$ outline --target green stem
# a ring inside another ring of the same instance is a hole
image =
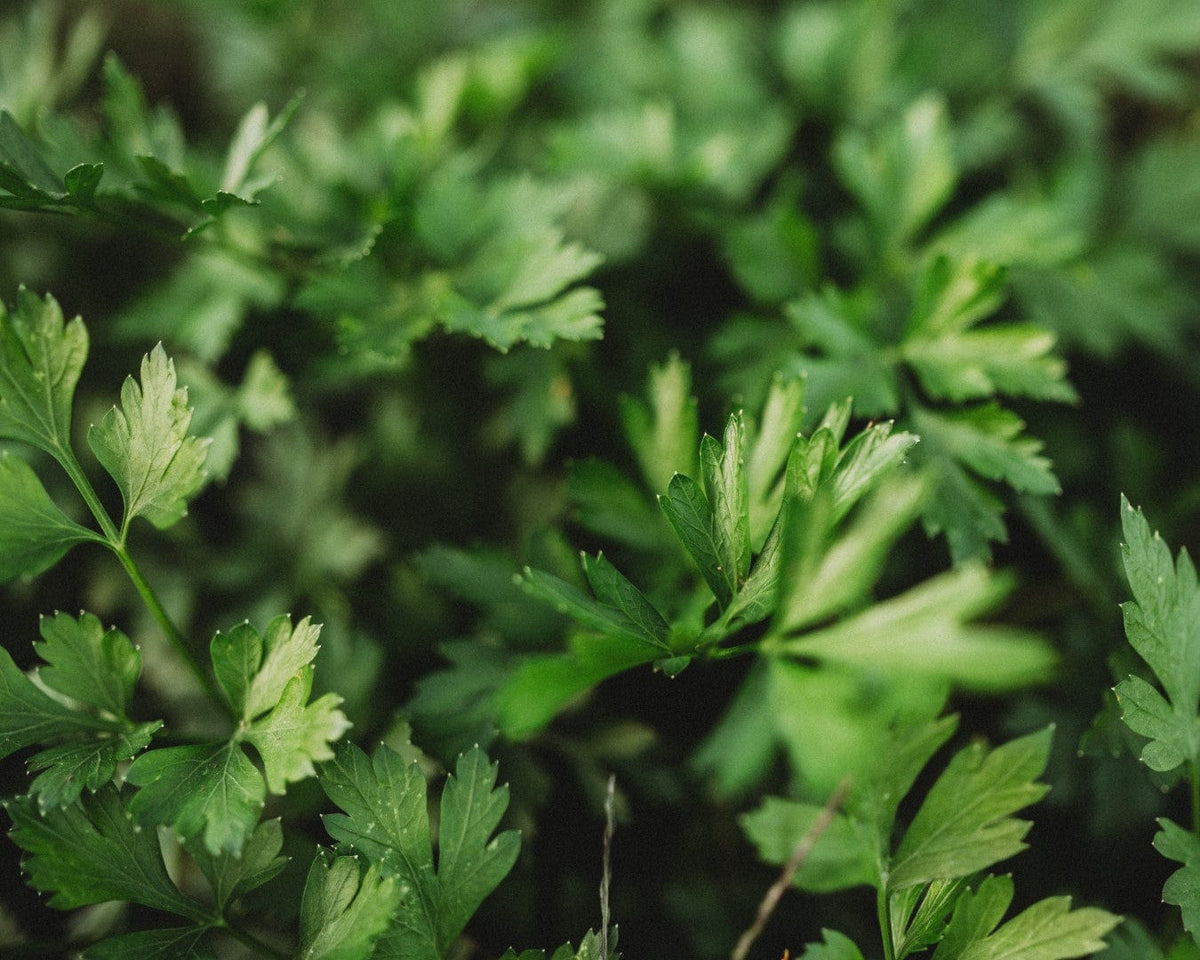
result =
[[[893,942],[892,935],[889,898],[887,892],[887,880],[885,875],[881,881],[877,894],[877,913],[883,944],[884,960],[895,960],[895,946]]]
[[[119,530],[98,496],[70,448],[64,447],[59,450],[57,458],[74,484],[96,520],[108,545],[122,564],[142,599],[168,640],[214,702],[221,705],[224,701],[214,681],[202,668],[181,632],[172,620],[126,547],[124,529]]]

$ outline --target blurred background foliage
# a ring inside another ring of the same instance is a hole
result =
[[[96,3],[37,0],[3,6],[0,31],[0,291],[47,290],[89,322],[93,354],[78,398],[81,430],[112,402],[112,386],[160,339],[177,360],[202,432],[214,436],[210,486],[181,525],[135,544],[179,622],[195,636],[289,610],[325,623],[317,683],[342,693],[359,741],[406,738],[443,763],[471,741],[488,741],[513,789],[512,820],[526,832],[522,861],[471,928],[487,957],[519,944],[558,944],[595,925],[603,781],[617,771],[622,813],[614,863],[613,914],[631,956],[724,956],[772,877],[740,835],[747,792],[723,788],[709,742],[751,665],[696,666],[672,681],[643,669],[606,682],[532,737],[496,737],[496,694],[522,654],[561,648],[567,621],[513,583],[526,563],[578,581],[573,550],[604,548],[647,593],[668,594],[690,575],[684,555],[667,552],[651,499],[696,450],[669,464],[641,456],[633,397],[673,395],[714,435],[732,408],[759,410],[776,375],[805,378],[805,430],[848,395],[861,421],[890,419],[923,438],[911,455],[937,478],[917,528],[895,546],[882,583],[894,592],[948,565],[983,560],[1011,570],[1018,585],[997,618],[1047,635],[1062,657],[1054,683],[1003,699],[956,695],[965,731],[1001,737],[1057,723],[1051,785],[1021,865],[1025,897],[1065,892],[1139,919],[1163,945],[1176,934],[1157,894],[1165,871],[1149,846],[1154,817],[1178,800],[1151,785],[1116,726],[1109,686],[1132,668],[1121,650],[1117,495],[1124,490],[1172,543],[1200,543],[1200,7],[1192,0],[826,0],[727,4],[694,0],[194,0]],[[52,573],[4,590],[5,644],[25,660],[38,612],[84,607],[136,634],[155,629],[105,558],[81,549]],[[769,929],[762,955],[796,949],[830,923],[854,937],[874,920],[869,903],[795,894]],[[190,719],[186,677],[145,643],[149,692],[177,724]],[[106,922],[102,915],[44,919],[33,892],[7,889],[4,912],[12,941],[51,925]],[[768,756],[752,792],[787,790],[788,764]],[[720,748],[736,758],[757,751],[756,730],[736,727]],[[319,800],[298,788],[285,801],[301,819]],[[691,372],[682,392],[662,382]]]

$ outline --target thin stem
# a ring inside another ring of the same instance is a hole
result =
[[[881,883],[877,893],[877,915],[880,928],[884,952],[884,960],[895,960],[895,948],[892,935],[889,897],[887,891],[886,876]]]
[[[114,549],[121,543],[121,537],[116,525],[103,505],[71,449],[61,445],[55,456],[78,490],[99,525],[104,537]]]
[[[220,705],[224,701],[214,682],[199,664],[182,633],[172,620],[126,547],[124,529],[119,530],[98,496],[70,448],[61,446],[57,458],[78,490],[99,525],[107,544],[120,561],[141,597],[168,640],[215,703]]]
[[[189,669],[204,688],[214,703],[221,705],[224,701],[212,678],[204,671],[195,657],[186,640],[165,609],[133,558],[123,544],[111,544],[112,548],[156,622]]]
[[[610,896],[611,874],[611,847],[615,824],[615,774],[609,774],[604,805],[605,827],[603,838],[602,873],[600,888],[601,920],[600,943],[600,960],[608,960],[609,954]]]
[[[762,932],[767,922],[785,891],[790,887],[795,875],[807,859],[819,838],[830,826],[850,787],[850,777],[845,777],[838,785],[821,810],[806,833],[801,838],[777,879],[768,890],[760,903],[754,922],[741,936],[731,954],[731,960],[744,960],[754,942]],[[890,953],[885,960],[895,960]]]

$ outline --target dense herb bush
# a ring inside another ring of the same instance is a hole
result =
[[[1200,593],[1190,558],[1166,545],[1197,541],[1200,254],[1200,9],[1190,0],[663,2],[659,0],[84,3],[31,0],[0,12],[0,563],[5,631],[0,660],[0,765],[7,816],[0,950],[11,956],[601,959],[628,956],[1059,960],[1105,950],[1115,959],[1195,956],[1200,925]]]

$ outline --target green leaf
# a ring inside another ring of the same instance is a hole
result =
[[[290,858],[279,855],[284,841],[280,818],[260,822],[238,856],[226,851],[215,855],[195,838],[186,844],[186,848],[210,884],[215,902],[222,913],[232,901],[270,881],[288,864]]]
[[[126,781],[141,788],[129,803],[130,812],[147,826],[169,825],[185,841],[202,835],[205,846],[213,854],[240,852],[254,829],[264,805],[266,792],[262,776],[236,743],[212,743],[156,749],[141,755],[127,770]]]
[[[508,786],[495,787],[498,764],[489,762],[482,750],[475,748],[459,757],[454,774],[447,779],[440,805],[441,816],[438,833],[438,884],[440,895],[438,926],[439,944],[444,948],[454,941],[484,900],[507,875],[515,863],[519,852],[520,837],[517,831],[509,830],[492,837],[508,805]]]
[[[636,627],[646,642],[660,647],[666,652],[671,653],[669,624],[647,598],[599,552],[594,559],[583,553],[581,559],[585,574],[593,591],[601,602],[619,611]]]
[[[1034,634],[1016,628],[968,623],[972,619],[991,610],[1008,591],[1007,583],[981,566],[966,566],[934,577],[896,597],[875,603],[858,614],[826,627],[802,635],[777,635],[764,641],[764,649],[771,653],[813,658],[902,675],[943,677],[970,688],[998,690],[1024,685],[1048,678],[1056,661],[1053,650]]]
[[[849,127],[834,144],[833,159],[839,176],[864,207],[881,242],[887,248],[900,245],[912,239],[948,199],[956,184],[957,170],[946,107],[938,96],[926,95],[912,103],[898,120],[871,135]]]
[[[171,526],[187,513],[187,500],[198,491],[205,479],[203,467],[209,440],[187,435],[192,415],[185,388],[177,389],[175,367],[160,344],[141,362],[141,385],[129,376],[121,389],[121,407],[113,407],[87,434],[93,452],[121,489],[125,507],[123,531],[135,516],[144,516],[159,529]]]
[[[1138,676],[1131,676],[1116,685],[1114,692],[1121,710],[1121,718],[1130,730],[1151,740],[1142,749],[1141,758],[1151,769],[1160,772],[1169,772],[1200,755],[1200,719],[1194,713],[1186,714],[1173,708],[1157,689]]]
[[[216,955],[209,941],[208,934],[210,929],[208,925],[140,931],[107,938],[88,947],[82,954],[83,960],[123,960],[135,956],[141,960],[215,960]]]
[[[316,775],[313,763],[331,759],[334,755],[329,743],[337,740],[351,725],[339,708],[343,698],[334,693],[327,693],[312,703],[308,703],[314,671],[309,665],[292,677],[284,689],[276,706],[267,714],[252,722],[244,734],[244,740],[254,745],[262,759],[268,788],[274,794],[284,794],[288,783]]]
[[[531,594],[548,603],[561,613],[572,618],[585,627],[611,637],[631,641],[645,647],[657,648],[659,654],[671,651],[661,642],[659,627],[646,608],[653,609],[635,588],[605,560],[599,557],[595,561],[587,560],[590,572],[606,595],[619,601],[622,607],[595,600],[565,581],[543,571],[526,569],[519,583]],[[630,613],[642,620],[632,619]]]
[[[697,403],[691,392],[691,367],[673,352],[663,365],[650,367],[648,389],[649,403],[627,396],[621,396],[621,413],[625,434],[651,491],[664,491],[676,474],[695,475],[697,465],[696,452],[699,441],[699,424]]]
[[[925,408],[914,408],[912,412],[913,424],[920,436],[939,452],[963,463],[980,476],[993,480],[1004,481],[1018,491],[1036,494],[1056,494],[1061,491],[1048,459],[1039,454],[1043,444],[1035,439],[1021,435],[1024,424],[1017,415],[993,403],[965,409],[935,413]]]
[[[374,943],[387,928],[397,903],[399,893],[394,880],[381,877],[380,865],[372,862],[364,872],[357,857],[334,857],[322,850],[314,859],[307,878],[301,903],[300,934],[297,956],[300,960],[363,960],[372,956]]]
[[[798,960],[862,960],[862,954],[853,941],[839,932],[827,929],[822,929],[823,942],[807,944]]]
[[[322,767],[320,781],[329,798],[346,812],[323,817],[331,836],[354,847],[374,863],[382,864],[382,876],[397,879],[405,895],[390,931],[380,943],[378,957],[441,957],[461,931],[464,924],[515,863],[520,840],[513,830],[492,838],[492,834],[507,805],[507,788],[494,789],[496,769],[477,747],[462,756],[443,790],[439,834],[439,862],[435,875],[423,773],[384,745],[370,761],[362,751],[349,744],[339,749],[336,758]]]
[[[35,197],[60,198],[65,192],[64,184],[48,165],[38,149],[20,127],[9,111],[0,109],[0,163],[19,179],[17,182],[9,181],[3,184],[9,191],[20,195],[29,194]]]
[[[966,884],[965,877],[932,881],[929,885],[915,885],[891,895],[891,929],[889,933],[893,940],[897,960],[902,960],[912,953],[923,950],[941,939],[944,933],[947,919],[964,890]]]
[[[281,615],[271,620],[262,637],[248,621],[236,626],[226,634],[216,633],[210,644],[210,654],[218,681],[242,721],[249,721],[278,704],[287,686],[317,655],[320,626],[311,623],[307,616],[293,627],[289,615]]]
[[[58,303],[48,295],[43,299],[21,287],[15,310],[9,313],[0,302],[0,437],[29,443],[60,459],[69,452],[71,415],[74,392],[88,353],[88,336],[80,317],[65,323]]]
[[[1163,901],[1181,908],[1184,927],[1195,939],[1200,933],[1200,840],[1193,833],[1182,828],[1166,818],[1158,818],[1160,832],[1155,835],[1153,842],[1156,850],[1166,858],[1183,863],[1183,867],[1175,871],[1167,880],[1163,888]]]
[[[899,847],[890,868],[889,891],[933,880],[965,877],[1019,852],[1030,823],[1011,817],[1014,812],[1041,799],[1047,788],[1034,780],[1044,771],[1053,729],[1047,728],[990,750],[976,742],[957,753],[927,795]]]
[[[1072,910],[1070,897],[1050,897],[1036,903],[1004,924],[985,938],[969,945],[961,955],[961,960],[1008,960],[1013,957],[1022,960],[1059,960],[1090,955],[1106,948],[1103,937],[1120,922],[1121,918],[1101,909],[1088,907]]]
[[[726,607],[734,594],[736,570],[724,563],[720,546],[715,535],[714,518],[709,502],[701,485],[685,474],[676,474],[671,480],[665,495],[659,496],[658,502],[680,541],[696,563],[721,607]]]
[[[997,876],[988,875],[972,890],[968,890],[960,895],[942,938],[935,951],[932,960],[958,960],[967,948],[991,934],[1001,922],[1011,903],[1014,891],[1011,877],[1007,875]]]
[[[717,553],[734,593],[740,588],[749,572],[751,557],[748,490],[745,475],[745,456],[743,451],[745,426],[740,414],[730,416],[724,436],[724,446],[706,433],[700,444],[701,469],[705,489],[712,512],[712,531]]]
[[[203,907],[180,892],[171,881],[164,866],[156,831],[139,829],[126,810],[115,787],[106,786],[94,795],[81,797],[78,803],[41,812],[31,798],[17,798],[5,804],[14,826],[9,836],[29,855],[23,865],[33,887],[51,894],[49,904],[61,910],[113,900],[134,902],[202,922],[209,918]]]
[[[60,612],[50,617],[41,617],[38,624],[43,641],[34,645],[35,651],[48,665],[40,669],[39,676],[47,686],[80,702],[107,712],[119,718],[125,718],[136,682],[141,672],[140,652],[120,630],[113,628],[106,631],[98,618],[83,611],[78,618]]]
[[[1152,739],[1142,756],[1153,769],[1167,771],[1187,760],[1193,762],[1200,756],[1200,721],[1196,718],[1200,699],[1200,591],[1194,566],[1185,548],[1173,564],[1169,548],[1156,532],[1152,534],[1144,515],[1122,496],[1123,563],[1135,600],[1121,604],[1125,629],[1130,644],[1153,670],[1171,702],[1169,706],[1149,683],[1132,676],[1117,687],[1128,727]]]
[[[149,745],[154,733],[162,727],[162,721],[150,721],[121,732],[81,741],[72,741],[45,749],[31,757],[27,764],[30,772],[43,771],[30,783],[29,794],[36,795],[41,808],[63,807],[76,801],[84,789],[94,792],[112,780],[119,764],[134,757]]]
[[[80,732],[111,731],[117,728],[115,724],[69,708],[46,694],[18,668],[7,650],[0,648],[0,757],[5,757],[22,748],[36,743],[53,742]]]
[[[799,888],[817,893],[837,891],[859,885],[874,886],[877,878],[874,850],[864,837],[859,826],[843,813],[838,813],[817,839],[795,876],[794,883]],[[742,829],[764,862],[782,865],[789,861],[797,847],[824,811],[818,805],[767,797],[758,808],[740,817]]]
[[[841,536],[831,545],[821,550],[818,559],[799,562],[805,553],[803,544],[790,543],[784,553],[790,558],[781,575],[775,629],[782,633],[797,631],[849,609],[866,597],[874,586],[896,540],[915,520],[926,494],[926,486],[917,478],[906,478],[882,485]],[[807,528],[811,512],[794,510],[784,535],[790,540],[806,540],[813,533]]]
[[[34,472],[21,458],[2,451],[0,455],[0,583],[22,576],[33,576],[51,567],[77,543],[89,541],[104,542],[99,535],[71,521],[52,501]]]
[[[789,456],[798,438],[804,412],[804,380],[795,378],[787,379],[777,375],[773,380],[758,423],[749,433],[752,437],[745,465],[752,549],[760,550],[778,515],[785,488],[783,472]]]
[[[902,462],[907,453],[918,440],[916,435],[905,432],[892,433],[894,423],[888,421],[869,426],[851,440],[838,454],[830,482],[835,518],[839,519],[892,470]]]

